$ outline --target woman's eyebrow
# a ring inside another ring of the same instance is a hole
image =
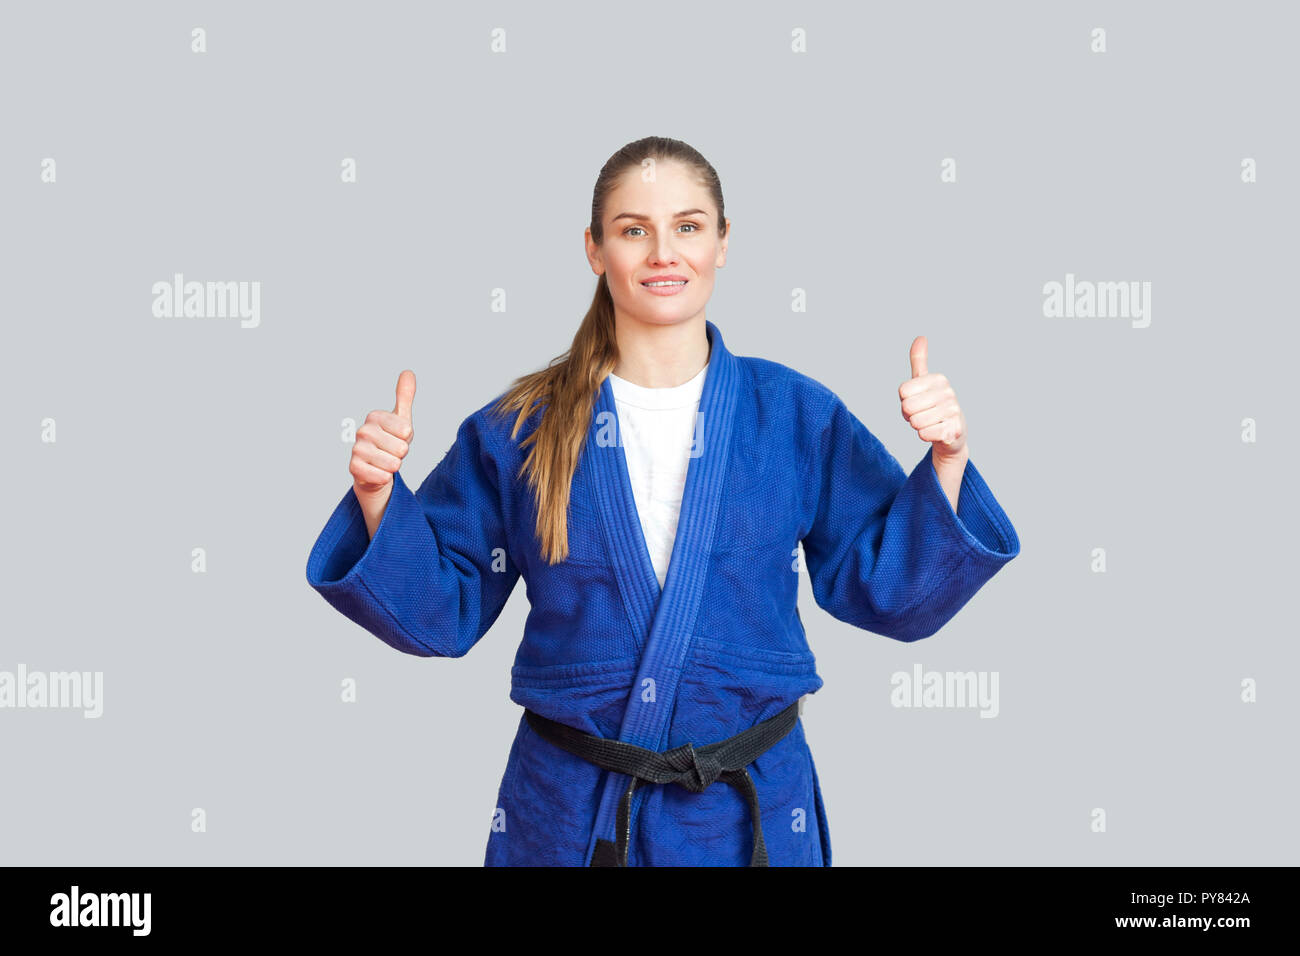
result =
[[[615,216],[611,221],[612,222],[625,218],[644,220],[650,220],[649,216],[638,213],[626,212]],[[706,211],[699,209],[689,209],[676,213],[675,218],[679,218],[690,215],[699,215],[708,216]]]

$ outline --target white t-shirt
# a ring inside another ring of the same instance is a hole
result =
[[[649,388],[635,384],[610,373],[610,379],[632,488],[640,522],[654,569],[662,589],[673,548],[695,428],[696,414],[708,368],[707,364],[695,377],[677,387]]]

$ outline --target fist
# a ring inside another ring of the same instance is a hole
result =
[[[352,453],[349,470],[354,479],[354,489],[358,496],[388,495],[393,478],[409,450],[413,434],[411,411],[416,385],[415,374],[410,370],[404,370],[399,377],[396,388],[396,403],[393,411],[373,410],[367,416],[362,426],[358,430]]]
[[[925,336],[917,336],[910,349],[911,378],[899,387],[902,416],[918,433],[919,437],[933,446],[932,456],[936,458],[954,458],[966,453],[966,423],[957,401],[954,390],[943,374],[927,372],[928,344]]]

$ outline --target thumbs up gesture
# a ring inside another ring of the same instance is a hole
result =
[[[927,369],[928,343],[925,336],[918,336],[913,342],[910,350],[911,378],[899,387],[902,416],[916,430],[922,440],[932,443],[932,456],[936,461],[953,460],[968,454],[966,444],[966,422],[958,404],[955,393],[945,376],[939,373],[929,373]]]
[[[396,388],[396,403],[393,411],[373,410],[367,416],[362,426],[358,428],[350,462],[349,470],[354,479],[354,492],[366,515],[368,526],[373,516],[377,525],[391,494],[393,476],[398,470],[409,449],[413,433],[411,411],[416,385],[415,375],[410,369],[400,373]]]

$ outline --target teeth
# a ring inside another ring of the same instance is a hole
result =
[[[662,281],[642,283],[645,287],[653,287],[676,286],[685,284],[685,280],[680,280],[676,281]]]

